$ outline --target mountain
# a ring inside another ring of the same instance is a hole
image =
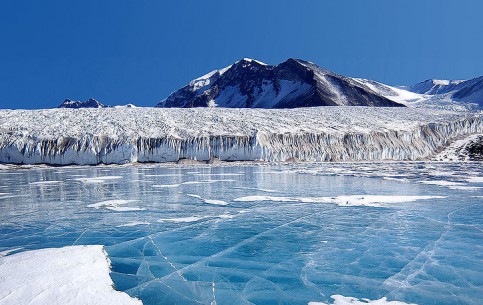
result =
[[[56,108],[71,108],[75,109],[82,108],[103,108],[110,107],[105,105],[92,98],[84,102],[76,101],[74,101],[69,99],[63,100],[65,101]]]
[[[466,81],[463,80],[443,80],[429,79],[413,85],[405,86],[401,86],[401,88],[415,93],[431,95],[444,94],[449,92],[455,90],[455,87]]]
[[[355,79],[339,75],[309,62],[297,59],[290,59],[276,66],[265,64],[259,61],[245,58],[223,69],[213,71],[192,81],[187,85],[171,94],[167,98],[155,106],[160,107],[179,107],[183,108],[200,107],[256,108],[289,108],[323,106],[363,106],[386,107],[405,107],[403,105],[383,96]]]
[[[400,87],[403,89],[416,93],[427,95],[440,96],[457,101],[476,103],[483,107],[483,76],[482,76],[468,80],[427,80],[410,86]]]

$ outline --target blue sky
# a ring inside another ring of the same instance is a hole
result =
[[[66,98],[82,100],[92,97],[111,105],[133,103],[142,106],[151,106],[191,80],[212,70],[226,66],[243,57],[255,58],[270,64],[276,64],[291,57],[309,60],[340,74],[373,79],[393,85],[414,83],[430,78],[453,79],[465,79],[483,75],[483,1],[381,0],[342,0],[334,1],[312,0],[289,1],[283,0],[216,0],[194,1],[92,0],[5,1],[0,2],[0,108],[50,108],[58,105]]]

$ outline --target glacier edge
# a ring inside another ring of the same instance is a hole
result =
[[[174,110],[156,109],[153,115],[142,109],[132,109],[122,112],[116,109],[78,110],[0,111],[0,162],[18,164],[84,165],[133,163],[138,162],[176,162],[183,159],[209,161],[216,158],[222,161],[264,161],[273,162],[296,161],[347,161],[420,160],[429,159],[459,137],[483,132],[483,119],[480,113],[467,113],[437,112],[426,114],[416,109],[404,110],[337,107],[327,107],[335,109],[310,109],[292,110],[293,117],[286,117],[291,113],[283,110],[234,110],[180,109]],[[37,117],[37,124],[21,121],[27,115]],[[147,122],[137,120],[138,116],[144,116]],[[44,127],[37,127],[39,121]]]

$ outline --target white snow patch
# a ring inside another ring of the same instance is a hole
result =
[[[375,195],[351,195],[349,196],[325,197],[283,197],[261,196],[248,196],[234,199],[234,201],[243,202],[265,201],[286,202],[315,203],[330,203],[342,206],[362,206],[383,207],[388,205],[386,204],[412,202],[422,200],[445,198],[444,196],[397,196]]]
[[[265,196],[260,196],[254,195],[256,196],[247,196],[233,199],[235,200],[234,201],[241,202],[245,202],[264,201],[268,201],[287,202],[293,202],[300,201],[300,198],[283,197]]]
[[[163,184],[161,185],[152,185],[152,187],[159,188],[173,188],[178,187],[182,184]]]
[[[125,224],[118,225],[117,227],[130,227],[142,225],[150,225],[150,222],[137,221],[133,221]]]
[[[215,100],[211,100],[209,101],[208,101],[207,105],[209,108],[213,108],[218,106],[218,104],[216,104]]]
[[[451,181],[440,180],[436,181],[420,181],[420,183],[424,184],[442,186],[446,187],[453,186],[464,186],[465,184],[466,183],[455,182]]]
[[[216,218],[227,219],[231,219],[235,217],[236,216],[228,213],[226,213],[216,216]]]
[[[386,297],[377,300],[361,299],[356,298],[352,297],[347,297],[340,295],[332,295],[331,298],[335,300],[332,304],[320,302],[309,302],[308,305],[365,305],[369,304],[374,305],[418,305],[413,303],[407,303],[399,301],[388,301]]]
[[[113,289],[113,283],[109,275],[110,271],[110,262],[102,246],[97,245],[89,246],[73,246],[55,249],[45,249],[23,252],[0,258],[0,305],[20,304],[25,305],[78,305],[91,304],[114,305],[129,305],[133,304],[142,305],[142,301],[131,297],[127,294]]]
[[[272,193],[277,193],[281,191],[270,189],[253,188],[251,187],[232,187],[235,189],[250,190],[254,190],[263,192]]]
[[[404,182],[409,182],[409,180],[405,178],[398,178],[385,176],[385,177],[382,178],[385,180],[393,181]]]
[[[236,216],[228,213],[224,213],[224,214],[213,216],[193,216],[174,218],[166,218],[158,219],[158,222],[167,222],[184,223],[195,222],[204,219],[213,219],[217,218],[222,219],[231,219]]]
[[[137,201],[138,200],[127,200],[115,199],[113,200],[109,200],[96,203],[87,205],[87,207],[93,208],[97,209],[104,208],[115,211],[135,211],[144,210],[146,209],[134,207],[122,207],[121,205]]]
[[[265,65],[266,66],[267,64],[263,62],[253,59],[249,58],[243,58],[244,61],[253,62],[255,62],[261,65]]]
[[[169,218],[166,218],[158,219],[158,222],[167,222],[184,223],[195,222],[203,219],[207,217],[190,216],[188,217]]]
[[[199,199],[205,203],[208,204],[216,205],[220,205],[225,206],[223,205],[228,205],[229,203],[222,200],[208,199],[202,198],[201,196],[194,194],[186,194],[187,196]]]
[[[446,86],[450,84],[450,80],[443,80],[433,79],[432,81],[434,85],[441,85]]]
[[[124,177],[120,176],[98,176],[100,177],[84,178],[77,178],[73,179],[73,180],[82,182],[88,184],[93,184],[104,183],[107,181],[121,179]]]
[[[229,179],[223,179],[219,180],[207,180],[193,181],[189,181],[181,183],[183,185],[200,184],[209,184],[219,182],[234,182],[237,180]]]
[[[63,182],[61,181],[52,180],[48,181],[40,181],[28,183],[31,185],[42,185],[57,184]]]
[[[465,180],[471,183],[483,183],[483,177],[470,177]]]
[[[158,188],[173,188],[178,187],[182,185],[186,185],[205,184],[209,184],[219,182],[233,182],[237,180],[228,179],[224,179],[226,180],[206,180],[192,181],[188,181],[180,183],[174,184],[161,184],[153,185],[153,187]]]
[[[192,173],[193,175],[200,176],[242,176],[245,174],[243,173]],[[210,180],[213,181],[220,181],[218,180]]]
[[[483,187],[469,186],[448,186],[449,189],[459,190],[472,191],[477,191],[481,189],[483,189]]]
[[[222,206],[230,204],[227,202],[222,200],[208,199],[204,199],[202,198],[203,201],[208,204],[217,205],[222,205]]]

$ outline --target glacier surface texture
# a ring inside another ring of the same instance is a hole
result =
[[[145,165],[82,167],[42,167],[0,169],[0,257],[0,263],[24,260],[29,267],[9,270],[7,265],[0,265],[0,304],[10,304],[7,296],[15,291],[13,280],[28,277],[30,283],[48,284],[37,280],[47,262],[67,275],[52,300],[62,300],[62,287],[72,287],[70,267],[89,252],[80,252],[70,259],[70,246],[95,245],[97,250],[103,245],[111,262],[111,278],[116,289],[140,300],[146,305],[171,304],[365,304],[365,298],[372,304],[400,305],[405,304],[480,304],[483,297],[483,224],[482,217],[483,163],[392,162],[387,163],[301,163],[294,165],[270,165],[257,164],[238,166]],[[87,267],[82,278],[102,279],[102,286],[110,281],[102,276],[96,277]],[[31,304],[45,296],[39,293],[24,303]],[[53,261],[39,259],[40,253],[51,253]],[[96,252],[97,261],[104,261],[102,269],[107,274],[105,259]],[[54,252],[36,252],[47,248],[59,248]]]
[[[185,159],[201,161],[219,160],[226,161],[339,161],[382,160],[423,160],[433,157],[452,142],[462,137],[483,132],[483,117],[480,112],[442,110],[421,108],[344,107],[317,107],[293,109],[234,109],[206,108],[184,109],[134,108],[69,109],[31,110],[0,110],[0,162],[20,164],[99,164],[145,162],[175,162]]]

